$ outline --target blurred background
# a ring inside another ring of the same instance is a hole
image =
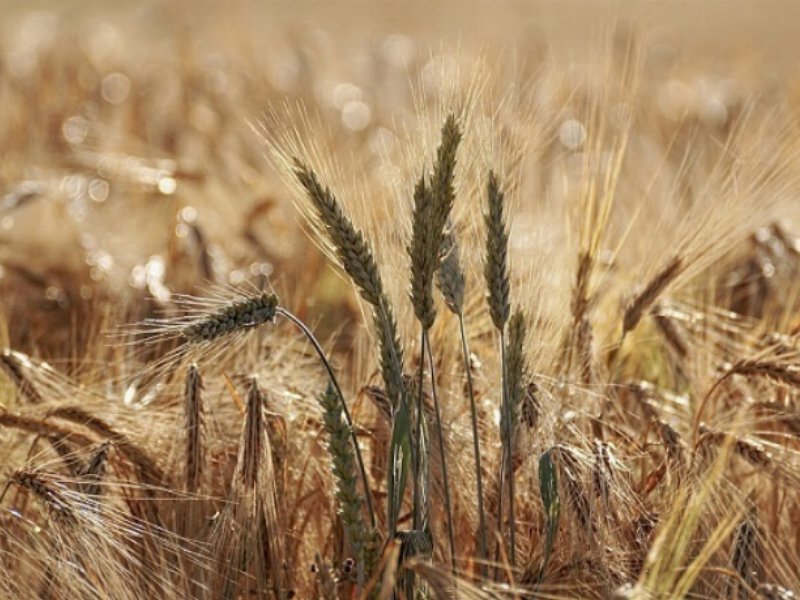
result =
[[[469,87],[469,65],[484,59],[498,85],[521,85],[545,70],[557,73],[567,85],[585,80],[596,64],[598,48],[623,46],[634,36],[642,48],[642,72],[652,110],[673,127],[688,115],[708,128],[723,131],[746,100],[754,97],[796,108],[800,93],[796,56],[800,37],[800,2],[245,2],[220,4],[208,2],[5,2],[0,5],[0,317],[0,344],[47,356],[63,356],[65,344],[78,356],[108,323],[164,311],[174,293],[198,292],[198,284],[271,281],[302,317],[334,323],[358,316],[356,303],[304,232],[289,194],[273,171],[253,126],[272,107],[300,102],[330,125],[337,156],[356,156],[367,167],[396,142],[398,128],[438,99],[444,86]],[[562,129],[560,141],[568,147],[574,136]]]

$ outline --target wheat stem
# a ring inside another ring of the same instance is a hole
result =
[[[458,314],[462,351],[467,380],[467,385],[470,405],[473,445],[476,469],[476,486],[479,524],[478,539],[478,551],[481,561],[480,570],[483,577],[486,573],[486,566],[484,562],[488,560],[487,551],[487,537],[483,499],[482,469],[481,465],[478,420],[469,355],[469,349],[464,322],[463,313],[459,312]]]
[[[325,369],[341,403],[343,413],[349,429],[362,482],[371,524],[374,529],[376,525],[376,519],[372,503],[370,487],[356,434],[352,417],[345,401],[343,393],[333,370],[327,358],[323,349],[309,328],[297,317],[289,311],[282,307],[276,307],[276,314],[280,315],[292,322],[305,336],[314,348]]]
[[[442,422],[436,388],[435,367],[427,332],[423,332],[423,342],[427,353],[431,378],[431,388],[437,427],[437,435],[441,462],[447,521],[450,550],[451,566],[454,576],[456,572],[456,553],[453,523],[453,517],[444,442]]]

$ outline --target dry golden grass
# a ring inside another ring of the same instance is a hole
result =
[[[329,7],[238,6],[229,13],[207,4],[191,15],[171,4],[108,8],[6,7],[0,58],[0,448],[5,468],[0,473],[0,598],[114,598],[793,598],[800,593],[800,285],[800,152],[796,74],[768,54],[773,42],[754,34],[765,56],[729,41],[756,9],[746,3],[719,18],[720,32],[701,50],[688,24],[681,35],[659,34],[653,26],[667,9],[631,10],[641,21],[591,27],[592,41],[578,44],[557,20],[577,9],[542,8],[539,31],[526,8],[505,6],[483,36],[469,36],[492,11],[480,4],[448,21],[454,5],[433,3],[425,20],[400,6],[360,5],[362,15],[345,17]],[[776,41],[788,34],[770,15]]]

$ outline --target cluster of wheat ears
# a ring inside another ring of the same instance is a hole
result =
[[[14,331],[23,290],[49,279],[18,259],[5,268],[2,337],[27,343],[0,353],[0,443],[5,467],[0,495],[0,593],[7,598],[79,599],[394,598],[796,598],[800,591],[800,287],[800,241],[782,219],[796,214],[798,147],[792,110],[768,97],[765,106],[728,98],[724,118],[680,103],[637,71],[636,50],[631,46],[612,59],[598,78],[574,87],[551,71],[538,73],[529,89],[498,93],[484,70],[420,106],[414,132],[392,134],[393,151],[374,164],[357,153],[347,165],[345,144],[327,139],[323,125],[293,106],[272,110],[249,135],[264,144],[318,245],[359,294],[350,315],[364,315],[365,334],[353,318],[339,329],[304,316],[309,304],[296,300],[303,260],[274,275],[280,295],[267,285],[214,286],[202,294],[159,296],[168,280],[147,279],[148,290],[166,314],[125,326],[108,297],[85,301],[92,328],[111,335],[83,335],[81,345],[98,345],[63,368],[36,355],[36,336]],[[110,155],[102,166],[110,180],[149,170]],[[202,227],[189,218],[181,224],[206,252]],[[84,166],[94,155],[79,142],[69,148]],[[202,180],[177,166],[171,174],[181,183]],[[233,144],[243,158],[237,168],[251,178],[250,155]],[[1,82],[11,98],[27,94],[25,86]],[[659,96],[670,118],[645,100]],[[242,236],[263,249],[254,229]]]

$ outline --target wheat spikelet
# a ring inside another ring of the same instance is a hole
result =
[[[166,475],[149,454],[123,434],[102,419],[89,413],[80,407],[74,406],[61,406],[50,410],[50,415],[84,426],[111,441],[117,449],[121,453],[135,466],[142,482],[154,486],[160,486],[166,482]]]
[[[582,529],[588,532],[594,529],[594,525],[591,519],[591,512],[588,494],[582,481],[580,462],[574,451],[564,445],[560,445],[555,449],[559,463],[561,474],[567,489],[567,497],[574,512],[578,519]]]
[[[202,378],[196,365],[191,365],[187,373],[185,382],[184,403],[185,462],[184,483],[187,492],[194,493],[199,489],[204,466],[204,455],[205,447],[203,441],[203,408],[202,393],[203,385]]]
[[[79,474],[80,482],[79,490],[91,497],[97,497],[101,495],[102,491],[101,481],[102,481],[107,465],[110,443],[106,441],[100,444],[90,457],[88,462]]]
[[[41,500],[50,511],[50,514],[65,522],[75,522],[75,507],[66,494],[67,490],[62,485],[44,473],[33,470],[24,470],[16,470],[12,475],[10,480],[13,484],[30,491]]]
[[[436,275],[436,283],[448,309],[454,314],[459,315],[463,312],[465,285],[465,278],[461,262],[458,243],[454,233],[450,231],[445,234],[442,246],[443,257]]]
[[[675,278],[683,271],[683,259],[679,256],[675,256],[657,273],[639,293],[628,302],[625,309],[623,319],[623,336],[634,329],[646,312]]]
[[[13,383],[22,397],[26,398],[31,404],[41,404],[43,400],[33,383],[26,377],[22,369],[23,362],[28,362],[25,356],[5,348],[0,354],[0,367]]]
[[[488,209],[484,216],[486,228],[486,253],[484,269],[487,291],[487,298],[493,324],[499,330],[503,330],[510,314],[510,285],[507,262],[508,258],[508,234],[504,216],[504,195],[501,189],[499,181],[495,173],[490,170],[488,178],[487,189]]]
[[[726,374],[728,376],[736,374],[751,377],[761,377],[796,388],[800,388],[800,371],[795,366],[782,363],[777,361],[742,360],[733,364]]]

